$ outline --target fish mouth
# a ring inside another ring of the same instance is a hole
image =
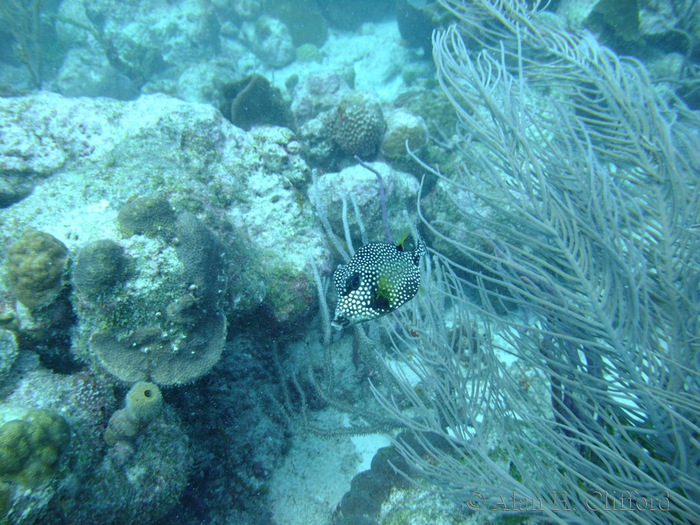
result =
[[[342,316],[336,316],[331,322],[331,326],[332,326],[337,329],[341,329],[348,326],[350,322],[346,317]]]

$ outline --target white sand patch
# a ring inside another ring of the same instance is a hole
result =
[[[275,470],[270,485],[270,497],[276,524],[282,525],[327,525],[343,496],[349,490],[352,479],[357,473],[370,468],[371,459],[379,448],[390,445],[389,437],[383,435],[328,437],[322,437],[309,433],[302,433],[294,436],[291,447],[282,466]],[[324,428],[332,428],[332,423],[339,427],[345,426],[346,416],[330,411],[314,414],[314,419],[323,421]]]

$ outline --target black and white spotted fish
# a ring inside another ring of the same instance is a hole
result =
[[[414,297],[420,285],[420,275],[419,266],[420,258],[425,252],[425,246],[419,239],[415,251],[405,251],[401,242],[397,245],[385,243],[370,243],[360,248],[347,264],[338,266],[333,277],[338,296],[338,300],[332,325],[338,328],[373,319],[388,314]]]

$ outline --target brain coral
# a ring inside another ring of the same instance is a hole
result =
[[[29,487],[38,486],[50,480],[55,470],[56,465],[60,456],[70,439],[70,429],[66,421],[60,415],[48,410],[32,410],[24,418],[9,421],[0,426],[0,480],[16,482]]]
[[[374,157],[378,151],[386,128],[386,124],[379,103],[368,94],[364,92],[354,91],[344,97],[331,116],[331,136],[333,140],[344,153],[350,155],[357,155],[364,158]]]
[[[62,276],[66,266],[68,251],[63,243],[48,233],[37,231],[28,231],[19,240],[9,246],[6,261],[6,283],[9,289],[21,303],[30,308],[37,308],[51,302],[58,294],[62,287]]]
[[[176,215],[169,202],[158,196],[146,196],[137,198],[123,206],[119,211],[117,218],[117,223],[119,228],[127,237],[136,234],[141,234],[152,237],[158,234],[168,234],[172,229],[176,220]]]

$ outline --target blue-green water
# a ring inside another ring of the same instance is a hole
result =
[[[698,113],[700,11],[693,1],[504,1],[275,0],[106,2],[89,0],[2,0],[0,18],[0,523],[249,523],[253,524],[476,523],[691,523],[700,512],[698,332],[700,120]],[[337,295],[359,297],[373,312],[359,314]],[[352,257],[358,254],[382,252],[381,264]]]

